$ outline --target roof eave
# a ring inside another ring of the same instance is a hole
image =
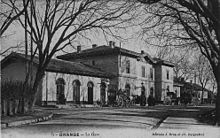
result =
[[[111,78],[114,76],[108,75],[95,75],[87,73],[77,72],[65,71],[53,69],[49,69],[47,67],[46,71],[48,72],[51,72],[58,73],[56,72],[61,73],[70,74],[75,75],[88,76],[92,77],[105,78]]]

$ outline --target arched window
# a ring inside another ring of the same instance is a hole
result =
[[[88,89],[88,104],[93,104],[93,89],[94,85],[93,82],[89,81],[87,85]]]
[[[80,103],[80,86],[81,84],[79,80],[74,80],[72,84],[73,86],[73,102],[76,103]]]
[[[125,86],[125,90],[126,90],[128,96],[130,96],[130,84],[126,84]]]
[[[65,104],[65,97],[64,93],[65,89],[65,80],[63,78],[59,78],[56,80],[57,94],[57,104]]]

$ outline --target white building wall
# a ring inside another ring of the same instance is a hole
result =
[[[137,88],[139,94],[138,95],[142,94],[141,93],[141,83],[143,83],[143,85],[145,88],[145,95],[147,98],[150,94],[150,88],[153,88],[154,92],[153,93],[155,97],[155,71],[152,65],[151,64],[144,61],[137,61],[136,64],[137,68],[136,66],[137,70],[136,69],[137,74],[137,80],[136,84],[138,88],[138,90]],[[142,66],[146,67],[145,68],[145,77],[142,76]],[[150,78],[150,71],[151,67],[153,70],[153,78]]]
[[[87,84],[89,81],[93,82],[94,85],[93,90],[93,100],[95,103],[98,99],[100,102],[100,90],[101,78],[92,77],[86,76],[75,75],[71,74],[59,73],[50,72],[46,72],[46,75],[43,80],[43,91],[42,100],[45,101],[46,101],[46,93],[48,93],[48,97],[47,101],[49,102],[51,101],[55,102],[57,100],[56,97],[56,80],[59,78],[63,78],[65,81],[65,97],[67,102],[69,102],[73,101],[73,89],[72,82],[75,80],[79,80],[81,84],[80,89],[80,101],[88,101],[88,89]]]
[[[153,87],[154,91],[154,96],[155,94],[155,79],[154,74],[155,76],[155,71],[152,65],[151,64],[146,62],[145,59],[140,59],[139,61],[135,58],[130,57],[121,55],[123,56],[120,57],[121,62],[121,66],[119,65],[120,69],[119,67],[119,89],[125,89],[125,85],[128,84],[130,84],[130,89],[131,95],[141,95],[141,91],[142,83],[145,88],[145,92],[147,98],[148,97],[150,93],[150,88]],[[129,60],[130,62],[130,73],[126,73],[126,60]],[[145,77],[142,76],[142,66],[146,67],[145,68]],[[150,78],[150,71],[151,67],[153,70],[153,78],[154,79]]]
[[[129,57],[127,56],[121,55],[119,58],[120,62],[119,60],[119,74],[129,77],[136,77],[137,74],[136,69],[137,65],[136,67],[136,58]],[[126,73],[126,61],[130,61],[130,73]]]

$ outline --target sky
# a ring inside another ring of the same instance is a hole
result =
[[[106,41],[106,39],[102,33],[92,33],[92,32],[87,35],[90,39],[90,41],[84,38],[81,38],[75,41],[74,41],[73,45],[76,47],[79,45],[81,45],[83,50],[84,49],[91,48],[92,46],[92,44],[97,44],[98,46],[103,45],[107,45],[108,43],[108,41],[114,41],[116,42],[116,46],[120,46],[120,44],[122,48],[128,49],[134,51],[139,52],[142,50],[146,51],[148,53],[153,56],[154,56],[156,48],[152,47],[150,47],[140,38],[142,37],[138,37],[137,34],[142,29],[138,26],[134,26],[136,27],[127,28],[123,31],[119,30],[115,30],[118,31],[117,34],[124,38],[131,38],[127,40],[119,40],[114,38],[110,36],[109,35]],[[4,35],[8,36],[1,39],[0,38],[1,49],[1,53],[10,47],[13,47],[19,44],[20,45],[24,45],[24,29],[16,22],[15,21],[5,33]],[[69,47],[65,49],[65,51],[72,52],[76,51],[75,50],[75,49]],[[15,48],[8,51],[10,52],[6,53],[8,54],[12,51],[16,51],[19,50]],[[55,54],[58,55],[63,54],[62,52],[59,52]]]
[[[154,56],[156,52],[156,48],[151,47],[147,44],[145,42],[141,37],[136,36],[137,30],[140,28],[136,27],[136,29],[131,29],[128,31],[125,32],[128,34],[125,34],[121,33],[123,38],[128,38],[130,39],[126,40],[120,40],[113,38],[110,35],[107,41],[102,33],[101,33],[94,35],[93,35],[92,31],[89,37],[91,40],[91,41],[81,38],[81,39],[76,41],[74,45],[75,46],[81,45],[83,50],[84,49],[91,48],[92,46],[92,44],[96,44],[99,46],[104,45],[108,45],[108,41],[114,41],[116,42],[116,46],[120,47],[120,43],[121,45],[121,47],[127,49],[138,52],[142,52],[140,51],[143,50],[150,54],[152,56]],[[13,23],[13,26],[12,24],[5,33],[4,35],[7,36],[0,39],[1,49],[1,53],[10,47],[13,47],[19,44],[20,45],[24,46],[24,30],[21,26],[16,23]],[[72,52],[74,52],[75,49],[68,47],[70,48],[65,49],[65,51]],[[9,50],[8,54],[13,51],[14,52],[15,52],[19,49],[16,48],[12,48],[14,49]],[[55,55],[63,54],[62,53],[64,52],[60,52]],[[130,37],[134,37],[132,38],[130,38]]]

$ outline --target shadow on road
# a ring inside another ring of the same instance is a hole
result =
[[[176,122],[178,123],[173,122],[169,122],[169,124],[178,124],[199,125],[215,125],[215,123],[214,118],[206,114],[210,114],[213,113],[213,107],[209,107],[195,106],[189,106],[187,107],[177,108],[169,109],[168,112],[169,113],[168,115],[169,117],[182,118],[191,118],[196,120],[196,124],[195,122],[188,122],[184,123],[184,119],[180,122],[182,123]]]
[[[215,110],[214,109],[212,110],[207,111],[202,114],[199,115],[198,120],[199,122],[204,123],[210,125],[214,125],[212,126],[216,125],[215,121],[216,123],[215,118]]]

